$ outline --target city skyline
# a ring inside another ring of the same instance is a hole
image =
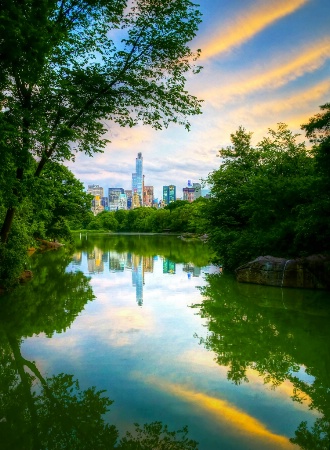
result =
[[[198,63],[204,67],[199,75],[188,77],[187,88],[192,94],[204,100],[202,115],[191,118],[191,132],[174,125],[161,131],[156,131],[147,126],[139,126],[131,128],[123,128],[107,122],[107,136],[112,142],[106,146],[105,153],[95,155],[92,159],[78,154],[75,162],[68,165],[74,174],[86,185],[95,183],[104,186],[105,190],[112,186],[121,186],[128,190],[131,185],[131,175],[134,171],[134,159],[137,153],[142,152],[144,157],[145,184],[155,187],[155,198],[161,198],[163,185],[176,185],[178,194],[187,184],[187,180],[198,182],[219,167],[218,149],[230,144],[230,135],[241,125],[253,133],[253,145],[267,135],[268,128],[276,128],[278,122],[287,123],[292,131],[303,134],[299,127],[319,111],[319,105],[330,102],[330,35],[329,31],[330,13],[330,2],[326,0],[247,0],[219,1],[200,0],[200,8],[204,18],[199,31],[191,45],[192,49],[202,48],[202,55]]]

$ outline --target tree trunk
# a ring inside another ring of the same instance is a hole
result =
[[[7,212],[1,229],[0,236],[0,242],[2,243],[6,243],[8,239],[9,234],[13,220],[15,212],[15,208],[13,207],[11,207],[7,209]]]

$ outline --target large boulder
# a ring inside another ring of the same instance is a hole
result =
[[[320,255],[312,255],[307,257],[292,259],[279,258],[270,256],[261,256],[252,261],[237,268],[235,272],[237,281],[247,283],[251,283],[281,287],[305,288],[310,289],[330,289],[330,256]]]

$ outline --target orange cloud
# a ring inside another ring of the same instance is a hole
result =
[[[276,119],[278,121],[286,121],[285,117],[278,115],[282,114],[287,116],[293,113],[296,114],[298,110],[300,112],[299,116],[301,116],[302,112],[306,111],[308,117],[311,116],[317,112],[316,104],[317,106],[323,102],[324,98],[329,97],[330,93],[330,80],[323,80],[323,81],[307,89],[299,91],[292,95],[287,95],[283,97],[267,101],[251,104],[247,107],[243,107],[235,110],[235,115],[243,116],[248,114],[256,118],[261,118],[267,115],[268,119]]]
[[[270,2],[260,2],[244,12],[240,11],[240,15],[227,24],[211,41],[205,43],[202,47],[202,58],[209,58],[238,46],[249,39],[274,22],[292,13],[306,4],[310,0],[278,0]]]
[[[219,98],[226,102],[233,97],[241,95],[247,95],[253,92],[264,89],[275,89],[307,73],[313,72],[321,67],[330,56],[330,38],[323,39],[304,49],[300,50],[297,56],[287,55],[274,63],[267,70],[259,71],[254,70],[239,74],[239,79],[233,82],[230,81],[226,84],[225,80],[219,82],[215,88],[200,93],[204,99],[218,104]]]

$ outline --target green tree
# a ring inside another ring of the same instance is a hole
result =
[[[298,135],[293,134],[285,124],[279,123],[277,130],[269,130],[268,136],[259,142],[254,148],[251,144],[251,134],[241,127],[236,133],[231,135],[232,146],[220,150],[221,166],[210,174],[207,181],[211,188],[211,199],[205,206],[206,216],[209,222],[208,227],[211,240],[219,255],[219,259],[227,268],[232,269],[254,257],[266,254],[277,256],[296,256],[309,250],[308,242],[301,242],[297,237],[297,229],[298,205],[308,204],[312,197],[311,190],[314,180],[314,171],[313,160],[304,143],[298,142]]]
[[[314,164],[315,169],[313,183],[310,190],[311,200],[308,204],[298,206],[298,214],[297,232],[300,242],[309,242],[310,245],[314,252],[330,252],[330,225],[329,221],[330,211],[330,116],[330,102],[320,107],[322,111],[311,118],[307,124],[302,125],[302,129],[306,132],[306,136],[310,139],[313,144],[312,153],[314,157]]]
[[[0,48],[0,102],[2,106],[0,116],[1,137],[0,144],[1,160],[0,177],[3,205],[5,209],[0,235],[1,244],[7,243],[15,212],[26,197],[34,195],[29,189],[29,176],[39,177],[48,162],[61,162],[74,159],[76,150],[90,155],[103,150],[108,141],[105,136],[107,130],[103,120],[115,121],[121,126],[132,126],[140,122],[159,129],[173,122],[189,127],[187,116],[200,113],[200,102],[185,90],[186,74],[192,71],[196,73],[201,69],[193,64],[200,52],[193,53],[187,44],[194,37],[201,19],[197,6],[188,0],[174,0],[165,3],[159,0],[135,0],[128,3],[124,0],[25,0],[1,3]]]
[[[92,196],[85,192],[83,184],[77,180],[70,170],[64,166],[57,163],[48,163],[39,178],[31,178],[34,183],[34,194],[33,199],[30,199],[30,206],[33,213],[33,222],[32,227],[36,236],[41,237],[39,229],[41,225],[44,230],[44,237],[53,238],[70,237],[70,227],[77,228],[81,228],[83,223],[91,219],[92,215],[91,209]]]

